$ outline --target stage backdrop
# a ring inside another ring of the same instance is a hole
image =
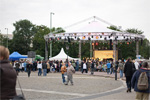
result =
[[[113,50],[94,50],[94,56],[93,54],[94,58],[99,58],[101,60],[106,59],[108,59],[112,58],[113,60]],[[118,61],[118,51],[116,51],[117,59]]]

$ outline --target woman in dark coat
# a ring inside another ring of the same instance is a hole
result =
[[[125,63],[124,72],[126,79],[127,88],[127,92],[131,92],[131,79],[135,69],[134,62],[133,64],[131,58],[128,58],[127,62]]]
[[[9,50],[3,46],[0,46],[0,89],[1,87],[0,94],[0,100],[12,99],[15,95],[16,97],[16,81],[17,77],[16,72],[10,64],[9,59],[8,61],[9,57]]]

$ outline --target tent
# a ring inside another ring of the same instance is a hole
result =
[[[28,58],[25,56],[23,56],[17,52],[13,52],[10,56],[9,54],[9,60],[19,60],[21,58]]]
[[[59,54],[51,58],[48,59],[51,60],[60,60],[65,61],[67,59],[67,55],[68,57],[68,60],[79,60],[80,62],[80,59],[78,58],[73,58],[69,56],[64,52],[64,49],[62,47],[61,50]]]
[[[42,60],[45,58],[40,56],[41,55],[36,55],[35,60],[39,60],[37,61]]]

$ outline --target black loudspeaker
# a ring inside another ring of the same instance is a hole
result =
[[[110,50],[112,50],[112,39],[110,39]]]
[[[68,38],[68,42],[71,43],[71,41],[69,37]]]
[[[48,52],[48,44],[46,40],[46,49]]]
[[[143,39],[141,39],[141,47],[143,44]]]

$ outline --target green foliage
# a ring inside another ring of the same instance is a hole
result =
[[[111,27],[107,27],[107,28],[118,31],[122,31],[116,27],[118,26],[109,26]]]
[[[33,46],[32,50],[36,52],[36,54],[40,55],[44,57],[45,55],[45,44],[44,35],[46,35],[50,32],[49,28],[43,25],[39,26],[35,26],[36,32],[34,35],[33,40]]]
[[[126,32],[138,34],[143,34],[143,31],[133,28],[129,28],[131,29],[126,29]]]
[[[15,32],[14,30],[13,35],[12,47],[13,51],[17,51],[21,54],[27,54],[27,52],[31,50],[30,46],[32,38],[35,33],[35,27],[30,21],[26,20],[20,20],[13,24],[15,28]]]

